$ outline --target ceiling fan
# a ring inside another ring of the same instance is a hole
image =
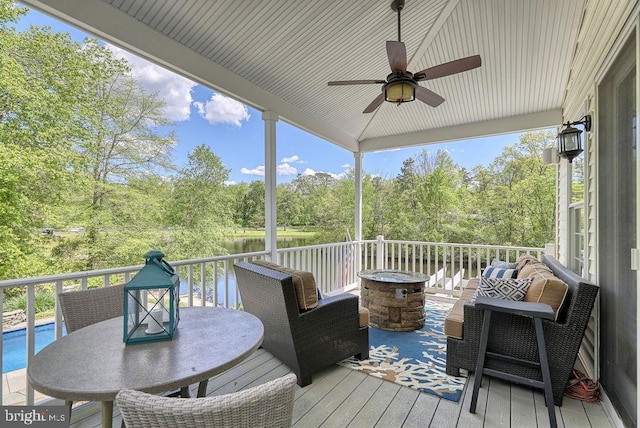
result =
[[[470,56],[428,68],[415,73],[407,71],[407,58],[405,46],[401,39],[401,11],[404,6],[405,0],[392,0],[391,9],[397,13],[398,31],[398,41],[386,41],[386,47],[388,60],[392,72],[387,76],[386,80],[353,80],[328,82],[328,86],[370,84],[382,84],[382,93],[375,98],[365,109],[362,113],[370,113],[376,110],[384,101],[392,102],[399,105],[417,99],[433,107],[440,105],[445,100],[441,96],[426,88],[418,85],[418,82],[447,76],[481,67],[481,59],[479,55]]]

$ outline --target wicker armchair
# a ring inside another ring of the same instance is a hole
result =
[[[108,286],[92,289],[77,291],[66,292],[58,294],[58,300],[63,317],[65,322],[66,330],[70,333],[79,329],[96,323],[102,321],[124,315],[123,314],[124,285],[120,285]]]
[[[297,378],[291,373],[285,376],[255,387],[226,395],[191,399],[161,397],[133,390],[121,390],[116,397],[116,402],[127,428],[163,428],[188,427],[193,428],[218,427],[290,427],[292,423],[295,383]]]
[[[564,391],[574,365],[590,316],[598,290],[597,286],[589,283],[561,264],[555,258],[544,255],[542,261],[552,270],[554,274],[568,285],[568,293],[558,315],[557,321],[549,320],[542,321],[550,371],[554,402],[558,406],[562,405]],[[513,314],[496,312],[492,316],[492,328],[487,347],[492,352],[509,355],[522,359],[539,362],[535,331],[531,319]],[[475,372],[483,320],[483,310],[471,304],[464,304],[464,315],[463,338],[447,337],[447,374],[458,376],[460,369]],[[523,377],[542,381],[542,376],[539,369],[501,361],[494,360],[487,363],[486,367]]]
[[[262,346],[290,368],[298,377],[298,385],[303,386],[310,384],[312,380],[312,373],[352,356],[361,359],[369,358],[368,326],[360,327],[358,310],[359,300],[357,296],[346,294],[321,299],[317,307],[307,311],[299,311],[292,276],[250,263],[237,263],[235,267],[236,282],[241,295],[244,310],[258,317],[264,324],[264,338]]]

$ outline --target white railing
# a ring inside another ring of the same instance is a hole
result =
[[[357,288],[359,284],[357,273],[365,269],[388,269],[413,271],[430,275],[432,280],[427,284],[427,292],[459,295],[467,280],[477,275],[478,268],[494,258],[510,261],[525,253],[540,257],[545,250],[541,248],[511,247],[406,241],[385,241],[381,236],[377,240],[355,241],[281,249],[277,249],[278,264],[293,268],[312,272],[319,288],[323,294],[331,294]],[[188,306],[208,305],[237,308],[241,302],[232,265],[237,262],[268,258],[268,251],[169,262],[178,270],[181,281],[181,304]],[[0,281],[0,290],[19,287],[26,289],[26,360],[28,364],[35,353],[36,294],[43,290],[53,290],[56,295],[64,291],[128,282],[144,265],[132,266],[20,279]],[[55,321],[55,339],[62,337],[62,317],[56,301]],[[30,385],[25,385],[27,404],[34,404],[34,391]],[[0,339],[0,368],[2,365],[2,343]],[[3,293],[0,292],[0,307],[3,307]],[[2,393],[0,388],[0,403],[4,403]],[[0,334],[4,328],[0,325]]]
[[[380,235],[376,241],[365,241],[362,245],[372,244],[370,252],[363,252],[363,269],[386,269],[419,272],[430,276],[430,280],[425,286],[425,292],[459,296],[470,278],[479,277],[479,270],[489,264],[495,258],[513,263],[521,254],[530,254],[538,258],[545,252],[545,248],[521,247],[512,247],[487,245],[405,241],[385,240]]]

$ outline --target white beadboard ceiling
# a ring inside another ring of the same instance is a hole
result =
[[[417,101],[399,106],[385,103],[373,114],[362,114],[363,109],[380,93],[381,85],[327,87],[329,80],[384,79],[389,72],[385,46],[386,40],[397,40],[397,16],[390,8],[391,0],[317,0],[313,1],[265,0],[23,0],[24,3],[261,110],[275,112],[284,120],[355,152],[437,142],[559,125],[561,121],[561,108],[569,78],[572,58],[583,14],[584,0],[407,0],[402,15],[402,40],[406,46],[410,72],[478,53],[482,58],[482,68],[435,80],[419,83],[444,97],[446,101],[435,109]]]

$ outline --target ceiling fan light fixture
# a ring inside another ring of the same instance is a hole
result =
[[[383,86],[384,97],[385,101],[399,104],[414,101],[415,97],[416,82],[411,78],[402,76],[391,80]]]

